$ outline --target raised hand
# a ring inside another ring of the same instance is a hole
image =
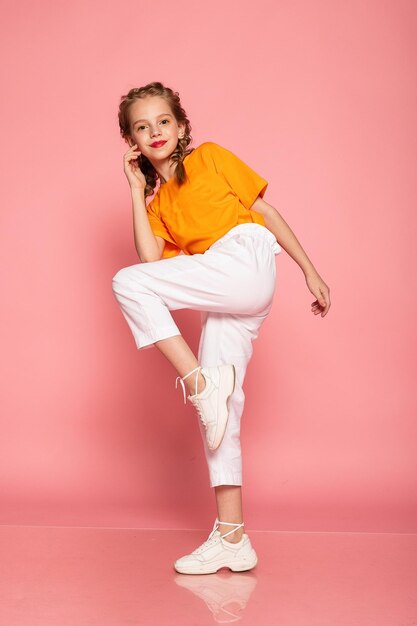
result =
[[[146,179],[141,170],[138,163],[138,157],[141,153],[137,148],[137,144],[133,144],[129,150],[123,155],[124,169],[125,173],[131,188],[145,189],[146,185]]]

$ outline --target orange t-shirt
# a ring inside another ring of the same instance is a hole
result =
[[[250,208],[258,196],[264,195],[268,182],[230,151],[213,142],[203,142],[183,159],[184,168],[189,178],[183,185],[179,185],[173,176],[165,183],[160,186],[157,192],[147,206],[147,214],[154,235],[162,237],[166,242],[162,258],[174,257],[182,252],[189,255],[204,252],[235,225],[247,222],[254,222],[265,226],[263,215]]]

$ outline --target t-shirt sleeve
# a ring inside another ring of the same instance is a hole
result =
[[[217,171],[221,173],[232,190],[239,198],[244,207],[249,209],[259,195],[263,197],[268,185],[268,182],[231,151],[213,142],[205,142],[212,156]]]
[[[162,237],[165,241],[165,246],[163,251],[162,258],[168,258],[180,254],[181,250],[176,243],[170,234],[160,215],[159,208],[159,197],[157,193],[147,206],[147,215],[153,234]]]

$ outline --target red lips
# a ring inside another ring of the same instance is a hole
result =
[[[151,143],[151,147],[160,147],[166,143],[166,141],[160,141],[156,142],[155,141],[152,145]]]

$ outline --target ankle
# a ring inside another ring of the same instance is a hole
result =
[[[224,540],[229,542],[232,543],[237,543],[242,539],[243,533],[238,531],[232,535],[230,535],[226,537],[224,537]]]
[[[229,532],[230,533],[223,539],[232,543],[236,543],[240,541],[244,533],[244,527],[237,528],[232,532],[230,532],[232,530],[230,526],[228,526],[220,524],[218,528],[219,531],[221,535],[223,535]]]
[[[200,370],[195,374],[198,376],[197,383],[197,394],[199,394],[204,390],[206,385],[206,381],[203,375]],[[190,382],[187,382],[187,385],[190,395],[195,395],[196,391],[196,384],[195,375]]]

